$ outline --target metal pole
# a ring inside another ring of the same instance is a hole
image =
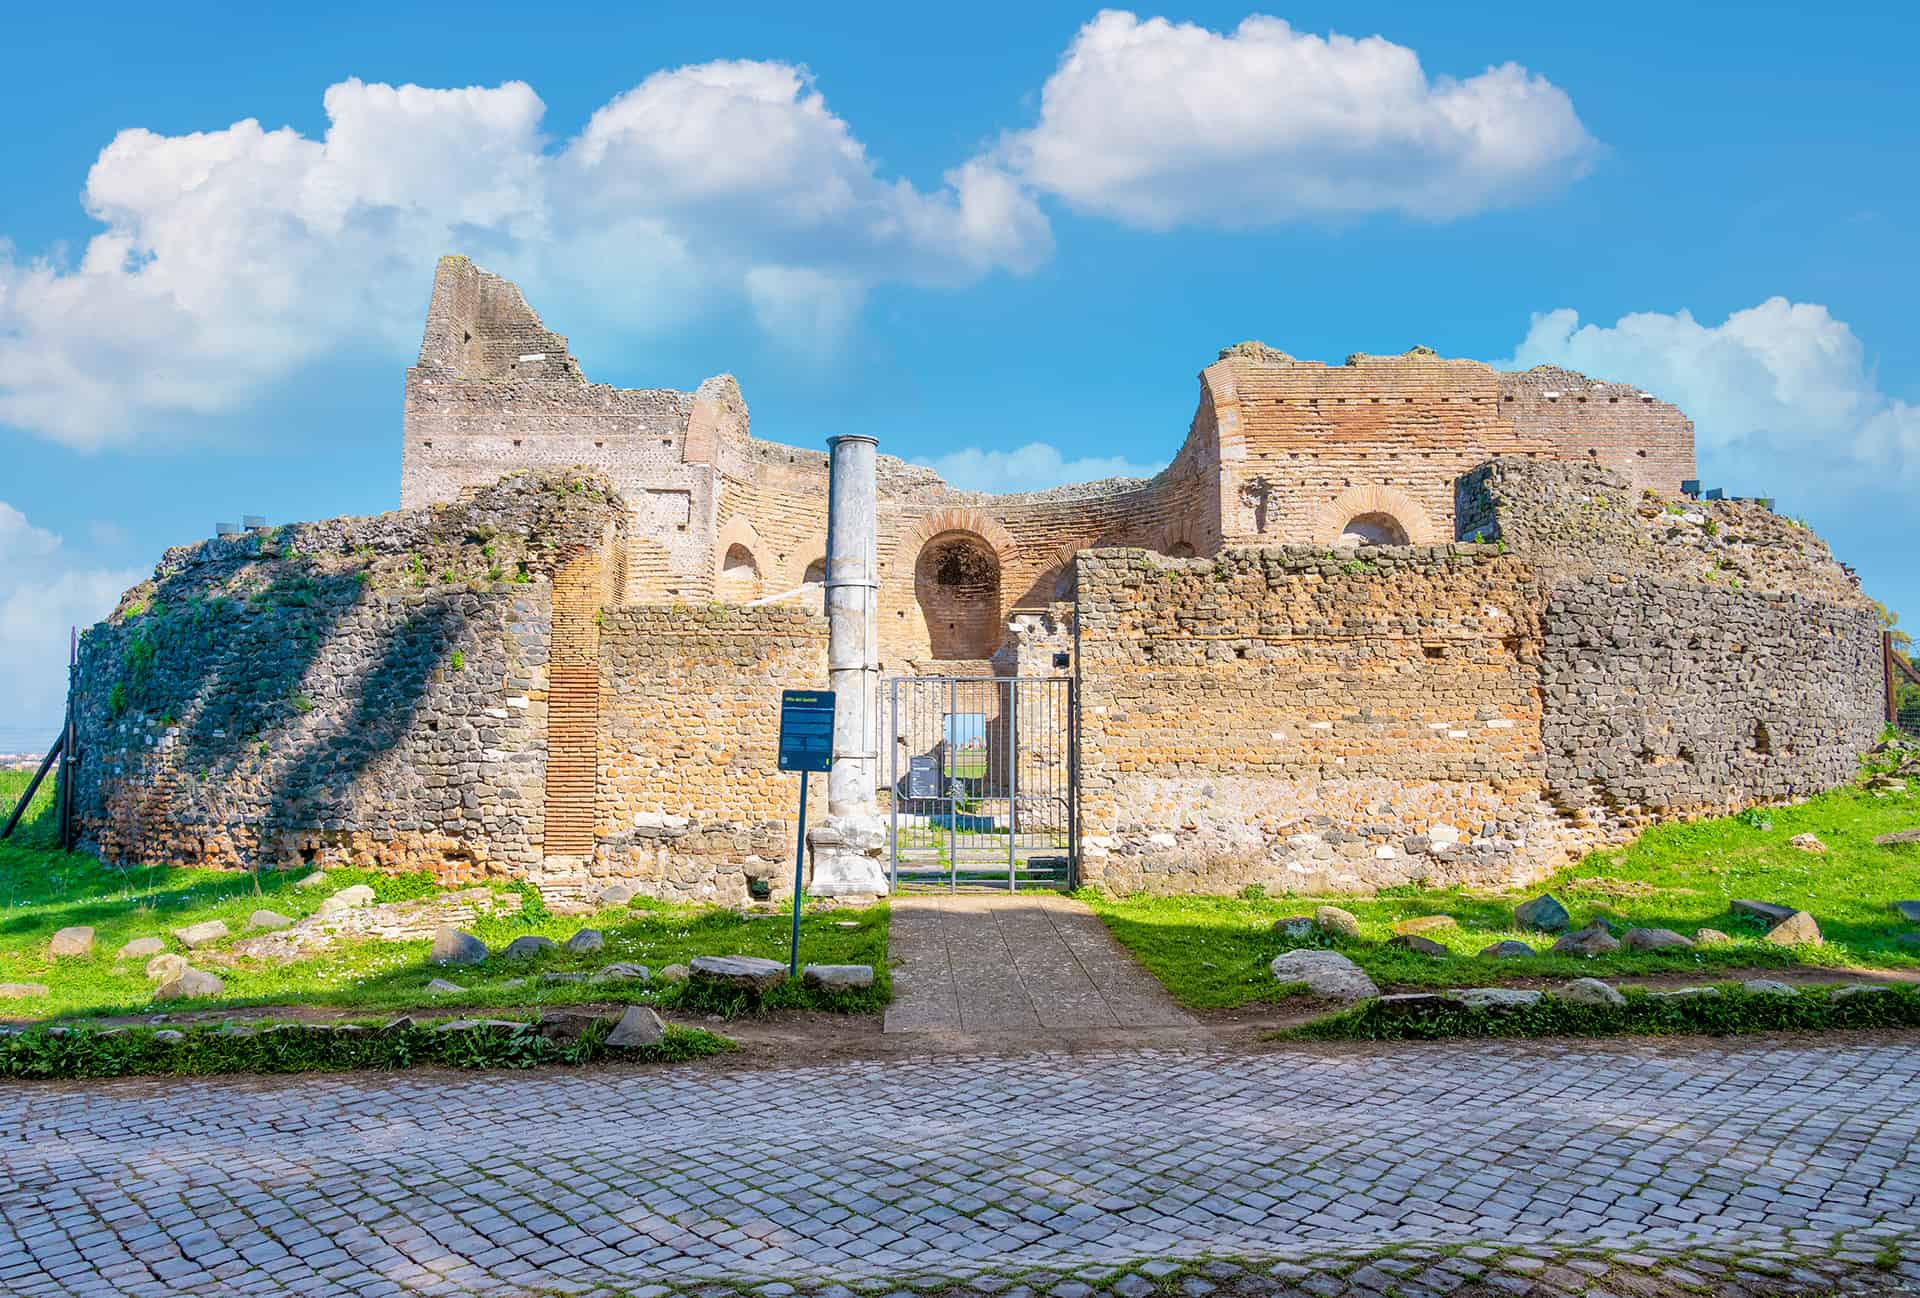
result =
[[[949,679],[949,705],[943,724],[943,747],[947,769],[947,795],[949,819],[950,857],[950,892],[957,892],[958,833],[957,829],[958,811],[955,790],[959,765],[958,755],[954,741],[955,721],[958,714],[957,701],[957,681]]]
[[[58,787],[59,805],[59,834],[61,851],[71,850],[73,839],[72,827],[73,807],[73,777],[75,769],[75,726],[73,697],[77,675],[77,628],[70,627],[69,686],[67,700],[63,749]]]
[[[900,788],[899,763],[900,741],[900,680],[896,678],[890,682],[888,745],[890,750],[889,771],[889,884],[894,893],[898,891]]]
[[[1007,751],[1008,773],[1007,778],[1009,807],[1008,826],[1008,892],[1016,892],[1018,816],[1018,749],[1017,742],[1018,720],[1019,682],[1016,678],[1007,682]]]
[[[0,840],[4,840],[13,832],[53,763],[64,751],[66,740],[65,730],[50,749],[0,832]]]
[[[797,977],[799,972],[799,957],[800,924],[804,882],[803,876],[806,844],[808,773],[803,771],[800,775],[800,791],[790,949],[790,976]]]

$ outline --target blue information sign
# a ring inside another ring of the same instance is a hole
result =
[[[778,770],[800,772],[826,772],[831,770],[833,724],[835,696],[832,691],[802,690],[786,690],[782,692],[778,761]]]

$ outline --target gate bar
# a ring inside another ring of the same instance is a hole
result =
[[[65,726],[42,762],[7,821],[4,828],[0,828],[0,840],[4,840],[13,832],[53,763],[64,751],[67,741],[68,730]]]

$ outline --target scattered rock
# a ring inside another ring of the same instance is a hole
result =
[[[677,963],[665,967],[661,972],[660,976],[663,981],[670,983],[686,983],[690,978],[691,974],[689,969],[686,965]]]
[[[1751,979],[1742,983],[1743,990],[1753,995],[1790,996],[1797,994],[1792,986],[1783,982],[1767,979]]]
[[[162,953],[149,960],[144,969],[145,975],[148,979],[158,982],[170,981],[189,967],[185,957],[171,953]]]
[[[1447,994],[1447,999],[1456,1004],[1469,1009],[1500,1011],[1508,1011],[1533,1006],[1540,1002],[1543,994],[1536,990],[1497,988],[1474,988],[1454,991]]]
[[[524,935],[513,940],[505,949],[503,953],[504,958],[514,960],[532,959],[556,948],[556,944],[551,939],[536,935]]]
[[[156,1001],[216,996],[224,992],[224,981],[216,975],[190,967],[183,967],[180,971],[157,988],[153,996]]]
[[[511,1035],[527,1028],[528,1024],[520,1020],[470,1019],[450,1020],[433,1026],[432,1031],[440,1033],[481,1030],[497,1036]]]
[[[49,988],[44,984],[7,982],[0,984],[0,999],[23,999],[50,995]]]
[[[873,968],[867,965],[822,965],[808,964],[802,970],[803,984],[810,988],[836,993],[870,988],[873,983]]]
[[[287,928],[295,922],[289,917],[269,909],[258,909],[249,916],[248,924],[250,929],[261,930],[277,930]]]
[[[1730,910],[1736,914],[1758,919],[1770,927],[1787,919],[1797,912],[1794,908],[1764,901],[1737,899],[1730,903]]]
[[[466,992],[466,988],[448,980],[436,977],[427,984],[425,989],[427,993],[436,995],[451,994],[462,994]]]
[[[1304,982],[1313,996],[1335,1001],[1356,1001],[1379,996],[1379,989],[1363,970],[1346,956],[1331,950],[1304,948],[1283,953],[1270,962],[1270,973],[1281,983]]]
[[[1625,998],[1617,989],[1598,979],[1592,978],[1581,978],[1564,984],[1555,990],[1556,998],[1568,1003],[1595,1006],[1620,1006],[1625,1004]]]
[[[1828,848],[1818,836],[1812,833],[1805,833],[1794,836],[1790,841],[1790,845],[1799,850],[1814,854],[1823,854],[1827,852]]]
[[[1317,907],[1313,920],[1324,933],[1356,941],[1360,936],[1360,926],[1356,916],[1341,908],[1329,905]]]
[[[157,1043],[164,1044],[177,1044],[185,1039],[185,1034],[179,1030],[171,1029],[159,1029],[152,1034],[152,1040]]]
[[[569,983],[582,983],[589,980],[590,974],[585,971],[553,971],[540,974],[541,982],[552,984]]]
[[[591,953],[600,951],[604,946],[604,936],[600,930],[589,928],[576,931],[563,945],[567,951],[577,953]]]
[[[1481,958],[1505,959],[1532,956],[1537,954],[1533,947],[1524,942],[1513,940],[1502,940],[1485,948],[1478,953]]]
[[[626,980],[646,981],[650,979],[650,971],[647,966],[624,962],[613,962],[593,972],[589,980],[595,983]]]
[[[1458,928],[1458,922],[1453,917],[1444,915],[1429,915],[1408,918],[1393,923],[1390,927],[1395,934],[1412,935]]]
[[[607,1016],[589,1011],[551,1008],[541,1011],[535,1027],[540,1035],[550,1040],[563,1043],[570,1043],[578,1040],[589,1027],[606,1020]]]
[[[331,895],[323,901],[315,914],[324,918],[336,916],[348,911],[373,905],[375,900],[374,890],[368,885],[351,885]]]
[[[1417,934],[1399,934],[1389,940],[1386,945],[1391,948],[1407,950],[1426,956],[1435,958],[1446,957],[1451,954],[1450,949],[1433,940]]]
[[[1786,918],[1770,928],[1766,935],[1766,942],[1783,946],[1822,945],[1822,936],[1816,922],[1811,915],[1804,911],[1794,911]]]
[[[1853,984],[1834,989],[1830,994],[1832,1000],[1847,999],[1864,995],[1889,994],[1892,989],[1884,985],[1874,984]]]
[[[759,957],[737,956],[698,956],[691,963],[691,975],[694,980],[706,984],[747,991],[757,996],[780,984],[787,976],[787,966],[780,962]]]
[[[1570,926],[1570,916],[1564,905],[1550,894],[1543,894],[1516,907],[1514,913],[1516,928],[1552,933],[1564,932]]]
[[[1892,909],[1910,922],[1920,923],[1920,900],[1905,900],[1892,902]]]
[[[94,929],[89,926],[71,926],[58,930],[52,937],[48,949],[50,957],[79,957],[91,954],[94,943]]]
[[[379,1031],[383,1034],[394,1034],[411,1030],[415,1025],[415,1020],[410,1016],[402,1015],[382,1025]]]
[[[1673,930],[1662,928],[1636,928],[1628,930],[1620,941],[1630,949],[1646,951],[1692,949],[1696,943]]]
[[[1733,938],[1722,931],[1710,928],[1701,928],[1693,935],[1693,940],[1697,946],[1722,945],[1728,945],[1733,942]]]
[[[324,869],[316,869],[296,881],[294,887],[301,889],[312,889],[325,886],[328,881],[328,875]]]
[[[143,937],[131,940],[122,946],[116,954],[116,959],[138,959],[147,958],[165,951],[165,941],[157,937]]]
[[[173,936],[190,949],[195,949],[209,945],[228,936],[230,930],[222,920],[214,919],[173,930]]]
[[[1883,774],[1873,776],[1864,783],[1866,788],[1877,793],[1884,793],[1905,792],[1908,786],[1906,780]]]
[[[1313,918],[1302,916],[1292,916],[1275,921],[1271,931],[1277,936],[1296,941],[1309,939],[1314,935],[1316,926]]]
[[[596,898],[597,904],[604,907],[626,905],[637,895],[635,889],[630,885],[622,883],[615,883],[603,889]]]
[[[488,947],[477,936],[450,926],[443,926],[436,931],[429,957],[431,963],[439,965],[471,965],[483,962],[489,957]]]
[[[1910,830],[1900,831],[1879,836],[1873,840],[1876,846],[1893,846],[1907,844],[1920,844],[1920,828]]]
[[[1683,988],[1653,991],[1649,993],[1649,998],[1664,1000],[1677,1000],[1707,998],[1717,998],[1721,995],[1718,987],[1706,986],[1696,986]]]
[[[1555,941],[1551,949],[1551,954],[1587,957],[1613,953],[1619,949],[1620,943],[1612,935],[1604,921],[1596,921],[1584,928],[1564,935]]]
[[[604,1043],[613,1048],[630,1049],[655,1044],[664,1036],[664,1025],[656,1012],[648,1006],[628,1006]]]

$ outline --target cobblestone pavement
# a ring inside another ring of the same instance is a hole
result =
[[[890,954],[894,961],[894,1001],[885,1014],[885,1032],[980,1036],[1039,1031],[1068,1032],[1105,1029],[1193,1027],[1193,1020],[1174,1003],[1162,986],[1117,944],[1086,904],[1047,890],[1012,894],[911,894],[894,899],[891,911]]]
[[[1141,1298],[1148,1293],[1434,1294],[1460,1292],[1650,1294],[1693,1282],[1731,1294],[1909,1284],[1920,1277],[1920,1043],[1883,1038],[1800,1045],[1446,1043],[1427,1046],[916,1059],[763,1071],[679,1068],[0,1086],[0,1293],[25,1295],[295,1293],[498,1295],[940,1290]]]

